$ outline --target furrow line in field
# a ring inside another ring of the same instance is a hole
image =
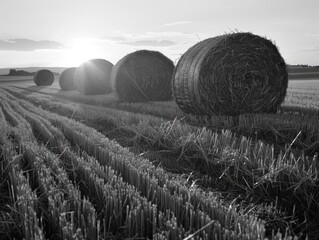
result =
[[[274,161],[274,154],[271,150],[271,146],[259,142],[255,143],[250,139],[244,137],[240,138],[234,136],[226,131],[225,133],[217,134],[190,126],[175,120],[171,125],[168,121],[164,126],[163,122],[150,120],[132,116],[133,115],[122,115],[113,111],[108,114],[98,115],[97,118],[101,118],[109,124],[114,125],[119,124],[119,122],[124,121],[122,125],[126,125],[132,124],[126,128],[134,132],[135,130],[135,141],[142,141],[147,143],[151,148],[154,143],[164,143],[162,147],[167,150],[182,148],[182,145],[176,145],[181,138],[190,137],[188,133],[194,133],[194,137],[197,136],[204,139],[196,144],[203,145],[213,152],[213,148],[221,150],[231,145],[231,152],[238,152],[237,147],[238,145],[242,149],[238,151],[243,153],[243,158],[247,158],[253,163],[260,159],[263,161],[257,161],[258,168],[263,168],[266,170]],[[245,118],[241,119],[239,123],[243,126],[251,126],[248,128],[259,128],[263,125],[267,125],[266,121],[270,118],[280,122],[275,125],[280,124],[281,120],[274,118],[270,115],[258,117],[255,121],[249,114]],[[309,135],[309,141],[315,141],[319,136],[318,135],[319,130],[315,119],[311,124],[305,125],[305,131],[310,134],[302,133],[297,137],[305,136]],[[226,144],[210,146],[210,142],[205,140],[218,138],[222,139],[218,141]],[[72,115],[78,119],[85,118],[85,114],[91,116],[95,113],[87,111],[80,114],[74,114]],[[316,150],[316,143],[312,147],[312,151]],[[94,121],[94,116],[91,120],[88,119],[87,122]],[[306,126],[311,126],[307,131]],[[284,122],[292,122],[288,119]],[[123,128],[120,124],[117,128]],[[296,137],[297,133],[290,137]],[[252,152],[248,155],[244,152]],[[267,160],[267,156],[271,156],[269,160]],[[300,123],[304,122],[301,118]],[[242,142],[248,142],[243,145]],[[295,129],[292,125],[290,128]],[[194,145],[195,149],[199,148]],[[268,166],[264,166],[267,162]],[[166,132],[170,133],[168,136]],[[223,139],[227,140],[226,143]],[[206,161],[204,156],[203,160]],[[318,130],[314,130],[315,127]],[[260,153],[264,153],[261,156]]]
[[[8,239],[17,238],[15,239],[23,238],[23,232],[21,220],[24,218],[19,214],[18,204],[17,200],[12,198],[13,188],[12,182],[10,182],[10,177],[13,171],[12,166],[14,162],[18,161],[18,156],[12,143],[9,138],[10,131],[11,126],[7,122],[7,121],[1,105],[0,110],[0,174],[0,235],[3,240]]]
[[[310,116],[308,115],[289,114],[274,115],[268,114],[265,118],[265,114],[243,114],[238,117],[216,116],[196,118],[191,116],[185,116],[182,121],[184,125],[191,125],[195,128],[202,128],[203,126],[214,131],[221,132],[221,129],[229,129],[234,133],[252,138],[255,141],[261,140],[275,145],[275,155],[281,151],[285,152],[286,145],[293,143],[291,147],[297,155],[304,154],[308,156],[312,156],[319,152],[319,128],[318,130],[319,121],[317,115]],[[151,125],[152,123],[159,124],[165,122],[164,119],[152,116],[135,113],[130,113],[116,109],[108,108],[102,108],[86,105],[78,105],[74,104],[70,106],[70,103],[57,102],[57,97],[50,100],[44,98],[38,101],[36,97],[28,96],[19,96],[27,99],[35,104],[40,104],[45,108],[49,110],[66,116],[84,120],[90,125],[105,127],[109,124],[113,125],[112,129],[104,130],[112,137],[116,138],[116,134],[121,134],[125,137],[127,135],[134,139],[134,132],[130,131],[130,125],[142,120]],[[19,93],[9,90],[14,94],[19,95]],[[295,138],[299,132],[301,132],[296,140]],[[111,130],[115,129],[114,134]],[[310,113],[313,110],[309,109]]]
[[[75,168],[80,168],[83,172],[75,171],[79,174],[87,176],[85,180],[89,179],[90,187],[86,188],[88,192],[100,188],[99,193],[104,196],[103,201],[99,201],[100,211],[104,211],[104,230],[113,231],[123,226],[119,220],[123,215],[122,211],[126,212],[127,218],[125,221],[127,226],[128,236],[133,237],[139,235],[144,238],[144,231],[147,237],[151,237],[155,234],[157,229],[166,229],[162,226],[173,226],[185,235],[186,231],[174,224],[174,216],[168,212],[165,214],[157,213],[157,209],[154,205],[147,203],[145,198],[141,203],[139,195],[135,190],[120,181],[117,183],[116,188],[105,185],[103,180],[90,172],[91,166],[82,161],[80,165],[78,160]],[[49,198],[49,210],[51,214],[48,222],[51,222],[50,233],[54,235],[54,229],[58,227],[60,231],[61,239],[68,239],[73,235],[79,238],[82,236],[81,232],[74,231],[73,223],[62,228],[63,224],[69,223],[66,219],[61,219],[61,208],[65,207],[65,201],[61,201],[60,192],[55,188],[51,189],[55,184],[50,176],[50,172],[40,160],[40,149],[36,146],[26,146],[25,143],[20,142],[23,146],[26,152],[26,156],[30,162],[32,169],[36,169],[37,180],[40,181],[39,188],[42,189],[41,194]],[[38,124],[41,122],[28,114],[28,112],[16,105],[15,107],[34,125],[40,125],[36,128],[42,138],[50,142],[50,136],[45,129],[40,130],[45,126]],[[128,199],[130,203],[126,208],[119,206],[119,200],[126,204]],[[153,219],[153,222],[147,221],[140,221],[144,219]],[[62,209],[66,213],[70,212],[70,209]],[[76,159],[73,155],[72,161],[76,164]],[[116,216],[112,224],[112,215]],[[49,162],[54,162],[51,155]],[[122,200],[115,198],[122,196]],[[113,184],[118,180],[113,179]],[[85,179],[79,179],[79,183]],[[66,184],[64,178],[62,183]],[[105,231],[103,236],[107,237]],[[60,178],[61,174],[55,178]],[[116,194],[120,188],[120,193]],[[167,219],[172,216],[172,220]],[[103,206],[106,202],[107,206]],[[43,123],[46,121],[42,119]],[[50,192],[55,194],[50,194]]]
[[[104,184],[104,181],[108,181],[110,179],[105,179],[105,173],[101,167],[97,166],[100,174],[104,175],[104,180],[91,172],[92,164],[91,160],[89,165],[85,161],[79,162],[79,158],[72,153],[69,149],[63,149],[64,145],[59,144],[57,139],[53,145],[57,144],[57,148],[60,149],[62,155],[67,156],[67,158],[71,158],[72,164],[75,165],[75,175],[81,175],[82,178],[77,181],[80,185],[85,180],[90,185],[83,190],[96,193],[92,195],[98,196],[100,195],[104,196],[102,200],[96,198],[99,202],[97,210],[98,212],[105,211],[103,220],[105,226],[110,226],[113,231],[121,227],[125,224],[128,229],[128,233],[130,237],[136,236],[134,235],[143,233],[141,237],[147,236],[151,238],[150,233],[156,234],[155,233],[156,228],[163,229],[163,226],[173,226],[178,228],[185,236],[185,230],[175,224],[174,225],[174,214],[166,211],[165,215],[159,212],[160,219],[156,220],[157,212],[157,208],[143,198],[141,198],[134,188],[130,187],[120,179],[115,178],[113,177],[113,184],[116,183],[115,186]],[[49,126],[49,123],[41,117],[37,117],[16,104],[15,108],[19,112],[28,120],[39,135],[48,142],[51,140],[49,130],[44,125]],[[146,221],[146,225],[141,219],[143,219],[143,215],[145,219],[149,218],[154,220],[152,224]],[[123,213],[120,211],[126,211],[127,218],[125,218],[121,221]],[[131,203],[126,207],[123,205],[128,199]],[[112,221],[108,217],[113,215],[118,216]],[[111,209],[115,206],[118,206],[122,201],[122,206]],[[28,159],[35,159],[36,155],[32,157]],[[117,194],[113,194],[118,192],[119,189],[123,189]],[[166,217],[173,216],[171,220]],[[147,231],[153,228],[153,231]],[[105,172],[109,173],[110,169]],[[26,151],[31,155],[30,151]],[[102,205],[106,203],[106,207]],[[136,224],[135,220],[139,220]],[[141,225],[136,225],[141,222]],[[55,134],[58,132],[54,130]],[[117,201],[119,197],[120,202]],[[62,138],[60,133],[60,138]]]
[[[12,172],[10,175],[10,181],[12,190],[13,198],[18,209],[22,224],[22,228],[24,235],[24,239],[28,240],[39,239],[45,239],[42,227],[42,219],[38,216],[39,208],[39,200],[35,192],[31,188],[28,180],[24,175],[19,166],[16,164],[11,166],[12,168]],[[16,155],[15,158],[19,158]]]
[[[42,227],[43,223],[42,219],[39,215],[39,203],[40,201],[36,193],[32,188],[29,181],[29,176],[24,171],[21,155],[24,153],[16,152],[16,145],[6,136],[7,133],[16,135],[18,126],[13,127],[7,124],[6,120],[10,114],[9,118],[14,120],[19,119],[19,114],[13,114],[12,109],[7,109],[3,113],[2,110],[5,108],[2,104],[1,112],[1,125],[5,131],[1,138],[2,146],[2,153],[9,175],[10,189],[12,201],[21,220],[21,226],[23,234],[23,238],[27,240],[36,239],[44,239],[44,233]],[[6,100],[6,99],[1,96],[1,100]]]
[[[44,147],[38,145],[43,144],[55,147],[55,138],[52,134],[37,117],[28,113],[28,111],[20,107],[15,100],[10,102],[11,107],[27,120],[23,119],[24,123],[21,127],[24,134],[19,138],[18,142],[26,152],[25,156],[29,165],[29,169],[36,180],[43,205],[48,208],[48,212],[44,214],[46,221],[47,229],[46,233],[49,236],[55,236],[61,239],[71,239],[76,236],[80,239],[97,239],[96,226],[96,221],[94,221],[96,213],[94,209],[89,201],[81,198],[81,194],[65,176],[64,171],[60,169],[57,176],[50,178],[51,170],[46,167],[42,161],[44,156],[48,157],[50,152]],[[33,137],[31,132],[27,130],[32,128],[37,138]],[[61,184],[65,187],[55,188]],[[51,160],[55,159],[51,156]],[[29,124],[26,120],[30,122]]]
[[[24,168],[28,175],[30,180],[30,182],[34,189],[37,189],[37,193],[39,198],[39,208],[42,210],[37,213],[43,215],[45,233],[48,239],[49,237],[54,236],[59,239],[72,239],[76,236],[81,240],[85,236],[86,230],[83,226],[89,226],[93,219],[86,219],[80,214],[74,217],[76,223],[82,224],[82,232],[78,230],[75,226],[73,218],[68,216],[72,209],[72,207],[75,213],[79,213],[75,208],[80,209],[82,208],[81,204],[90,209],[88,202],[84,199],[82,203],[79,193],[73,191],[69,192],[70,201],[65,201],[64,198],[66,189],[61,189],[59,190],[55,188],[56,184],[51,175],[51,171],[43,164],[41,156],[41,148],[38,144],[35,137],[33,135],[30,124],[16,111],[14,115],[19,116],[20,120],[19,124],[13,129],[16,140],[19,145],[24,151],[24,157],[25,159]],[[10,109],[12,110],[17,106],[16,101],[12,101],[8,104],[14,107]],[[54,179],[59,179],[62,176],[58,176]],[[19,129],[19,132],[14,130]],[[73,196],[78,195],[78,198]],[[86,224],[81,222],[86,221]]]
[[[55,118],[51,116],[55,116],[51,114],[46,114],[46,118],[51,118],[50,122],[51,120],[56,125],[60,125],[61,128],[61,124],[64,129],[65,131],[65,127],[67,129],[70,124],[70,122],[66,122],[67,120],[68,119],[62,120],[64,119],[59,119],[55,117]],[[213,197],[211,196],[207,196],[203,199],[206,199],[207,202],[206,205],[207,206],[205,210],[206,210],[211,213],[208,214],[210,215],[214,215],[213,212],[216,211],[216,208],[219,204],[215,202],[213,205],[209,204],[209,202],[212,203],[210,197]],[[229,212],[228,210],[224,209],[218,214],[216,213],[220,211],[218,211],[214,214],[221,215],[222,215],[220,220],[222,220],[224,217],[229,215],[229,216],[236,215],[234,211]],[[124,156],[119,156],[117,157],[120,158],[116,161],[115,162],[122,160],[123,163],[123,158],[124,157],[124,159],[127,158],[126,154],[131,155],[133,154],[128,153],[130,152],[124,151],[125,152]],[[114,153],[114,147],[113,148],[113,153],[115,158],[119,149],[120,150],[122,149],[117,145],[115,149],[117,150]],[[96,133],[92,134],[93,129],[90,129],[86,130],[90,132],[88,137],[90,137],[90,135],[98,135],[98,133],[94,132]],[[146,161],[141,158],[137,160],[139,162],[136,162],[136,159],[135,160],[136,163],[135,164],[141,165],[141,162]],[[225,225],[230,224],[230,223],[225,223],[229,221],[228,220],[223,219],[225,220],[221,221],[223,226],[224,225],[226,227]],[[185,198],[186,194],[188,199],[189,189],[185,189],[184,196]],[[143,169],[139,169],[135,167],[130,170],[128,171],[131,172],[135,169],[134,168],[137,169],[137,173]],[[247,229],[247,226],[240,230],[244,232],[245,228],[247,232],[252,232]],[[80,129],[76,130],[82,132],[83,132],[82,128],[84,128],[84,126],[80,126]],[[90,148],[94,148],[94,146],[91,146],[90,143],[91,142],[87,142],[88,146],[90,146]],[[174,183],[172,188],[172,186],[171,186],[171,190],[173,194],[174,192]],[[110,148],[109,143],[110,145],[110,141],[108,144],[105,144],[105,143],[102,145],[106,145],[105,147],[109,146],[108,147]],[[83,145],[83,140],[80,140],[79,145]],[[101,136],[97,138],[103,138],[104,143],[105,142],[105,137]],[[74,130],[71,130],[71,135],[74,135]],[[198,205],[199,207],[201,201],[200,201],[194,206]],[[132,161],[135,158],[132,156],[130,160]],[[166,179],[164,180],[163,177],[162,175],[162,181],[166,182]],[[135,185],[139,186],[139,184],[140,183],[136,182]],[[243,222],[242,221],[243,226],[245,225],[243,219],[241,218]],[[195,197],[195,204],[197,200],[198,201],[197,197]],[[82,139],[83,137],[83,135],[79,137]],[[108,153],[105,154],[105,151],[104,154],[106,157]],[[167,185],[172,185],[173,184],[171,183]],[[176,189],[179,191],[182,189]],[[251,225],[252,222],[251,221],[249,225]],[[103,159],[99,159],[102,161],[103,161]],[[238,215],[236,220],[238,220]],[[142,177],[143,180],[143,174],[141,177]],[[99,145],[102,143],[98,143]],[[145,178],[144,176],[144,180],[145,182]],[[196,192],[198,193],[198,191],[194,191]],[[232,220],[230,221],[230,222],[234,221]],[[252,225],[256,225],[256,223]],[[65,123],[68,123],[66,124],[62,124]],[[97,149],[93,150],[96,151]],[[145,168],[148,170],[150,169]],[[202,195],[201,194],[197,194],[200,195]],[[204,196],[203,194],[202,198]],[[227,213],[226,214],[226,215],[223,214]],[[157,171],[152,171],[155,172]],[[138,173],[137,176],[139,175]],[[166,184],[168,183],[167,181]],[[175,188],[177,187],[176,185]],[[186,202],[188,201],[187,199]],[[114,143],[112,144],[114,145]],[[112,150],[111,148],[110,150]],[[87,151],[89,151],[88,149]],[[120,159],[121,157],[122,159]],[[139,181],[141,181],[140,179]],[[225,217],[227,218],[229,217]],[[91,153],[92,155],[92,152]],[[127,176],[127,173],[126,174]],[[137,178],[138,180],[138,177]],[[163,187],[163,184],[162,185]],[[183,194],[182,195],[183,197]],[[185,199],[184,200],[185,202]],[[222,213],[223,212],[225,213]]]
[[[225,134],[225,136],[224,137],[222,133],[220,136],[222,141],[227,140],[225,143],[226,143],[224,147],[219,146],[217,149],[227,149],[232,151],[226,151],[229,152],[222,158],[226,157],[226,161],[230,156],[233,160],[234,157],[238,158],[239,154],[239,153],[243,153],[242,159],[248,159],[254,164],[255,161],[252,161],[254,159],[259,160],[255,163],[260,167],[257,168],[260,169],[265,173],[263,174],[269,175],[267,168],[264,167],[265,163],[267,163],[271,168],[280,169],[284,166],[281,161],[274,161],[274,160],[273,155],[270,150],[266,145],[262,144],[259,147],[258,143],[254,148],[248,140],[247,144],[246,141],[242,142],[243,141],[235,141],[234,143],[233,138],[231,134]],[[250,164],[246,165],[241,165],[245,167],[239,172],[247,174],[248,172],[248,179],[247,177],[243,178],[238,178],[237,180],[243,181],[244,185],[240,184],[239,187],[244,187],[245,189],[250,191],[251,189],[257,192],[261,190],[263,191],[267,191],[265,196],[268,196],[268,190],[269,184],[266,183],[268,182],[262,179],[264,178],[259,178],[263,181],[257,181],[258,185],[252,185],[255,187],[253,188],[248,185],[248,189],[247,186],[247,179],[249,184],[249,180],[251,177],[256,180],[254,175],[255,174],[251,175],[253,173],[248,171],[247,166],[251,166],[251,163],[247,162]],[[231,183],[238,184],[238,182],[233,179],[233,174],[230,172],[225,172],[228,174],[223,174],[224,178],[226,178],[227,182],[230,176]],[[168,132],[175,132],[173,131],[180,128],[185,130],[185,132],[189,132],[189,130],[187,130],[187,125],[182,124],[181,126],[172,125],[171,128],[173,130]],[[145,128],[145,126],[149,124],[146,122],[141,122],[140,129],[143,129],[143,132],[148,129],[149,129],[154,130],[150,128]],[[199,137],[207,136],[204,138],[211,139],[215,139],[214,137],[209,135],[200,133]],[[232,149],[236,144],[234,145],[235,142],[240,142],[241,146],[239,150],[235,148],[236,149]],[[252,149],[253,158],[249,157],[246,156],[247,149],[251,149],[247,152],[249,153]],[[306,169],[310,169],[312,165],[312,163],[307,164],[310,161],[306,161]],[[232,169],[230,166],[225,169],[228,171]],[[155,135],[162,132],[154,131],[154,132]],[[275,166],[272,166],[274,162],[279,163]],[[283,177],[288,174],[283,171]],[[235,171],[239,164],[235,164]],[[130,115],[126,117],[129,119],[133,116]],[[199,142],[195,144],[199,144],[201,144],[199,146],[204,143]],[[306,176],[303,172],[301,176]],[[114,113],[117,110],[112,110],[114,115]],[[300,162],[298,163],[302,163],[305,161],[298,161]],[[277,180],[276,174],[275,173],[274,176]],[[230,154],[230,155],[228,153],[233,153],[236,155]],[[304,169],[304,167],[302,167],[298,169]],[[176,135],[178,136],[181,134],[179,133]],[[202,147],[207,145],[205,143]],[[199,148],[195,145],[196,149]],[[164,134],[165,138],[167,138],[166,134],[165,136]],[[221,152],[217,154],[221,154],[223,152]],[[283,163],[285,164],[289,163],[289,160],[287,163]],[[227,139],[231,140],[232,141],[228,141]],[[307,198],[305,201],[308,202]],[[236,173],[234,176],[237,176]],[[214,166],[215,170],[216,166]],[[46,105],[41,104],[44,106]],[[148,138],[147,134],[146,137]],[[294,161],[296,160],[291,159]],[[246,161],[242,162],[245,163]],[[293,161],[292,164],[294,165]],[[151,141],[153,141],[152,138]],[[231,147],[231,149],[228,148]],[[290,175],[289,172],[288,175]],[[288,160],[290,159],[289,157]],[[311,176],[313,175],[312,173]],[[302,182],[304,181],[303,179]],[[308,186],[311,187],[313,186]],[[302,190],[301,193],[302,195]]]
[[[42,211],[44,216],[43,217],[46,222],[46,233],[47,237],[52,238],[53,236],[57,239],[74,239],[75,237],[78,239],[97,239],[98,236],[96,222],[96,213],[90,202],[86,199],[81,197],[81,194],[78,189],[74,187],[72,182],[70,182],[64,171],[55,164],[55,155],[51,156],[47,149],[42,149],[37,145],[32,146],[21,143],[25,150],[28,163],[33,170],[33,176],[38,180],[39,192],[45,204],[46,209]],[[46,164],[51,161],[50,165],[55,165],[55,169],[54,173]]]

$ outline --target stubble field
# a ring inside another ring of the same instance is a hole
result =
[[[223,116],[199,117],[184,114],[174,102],[128,103],[118,102],[113,94],[102,96],[84,96],[75,91],[61,92],[57,80],[51,87],[36,87],[32,80],[27,81],[23,78],[11,79],[0,77],[0,143],[1,147],[0,186],[0,236],[4,239],[226,239],[290,239],[294,237],[314,239],[319,239],[319,182],[318,178],[319,126],[319,80],[290,81],[286,100],[277,114],[247,114],[236,117]]]

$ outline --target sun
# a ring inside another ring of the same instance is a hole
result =
[[[66,52],[65,57],[63,60],[63,62],[66,66],[71,67],[76,67],[83,63],[84,62],[91,59],[96,58],[98,51],[96,47],[92,44],[92,40],[88,39],[76,39],[76,40],[72,46]]]

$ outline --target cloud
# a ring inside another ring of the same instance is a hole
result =
[[[123,41],[119,42],[119,43],[132,46],[145,46],[162,47],[167,47],[172,46],[177,44],[176,42],[168,40],[139,40],[135,41]]]
[[[166,26],[174,26],[178,25],[189,24],[193,22],[191,21],[177,21],[175,22],[163,24]]]
[[[149,36],[156,37],[160,36],[165,37],[186,37],[192,35],[194,35],[194,33],[188,32],[178,32],[171,31],[167,32],[148,32],[146,33],[148,37]]]
[[[319,53],[319,46],[313,46],[315,47],[300,50],[300,51],[305,52]]]
[[[162,33],[158,32],[146,32],[148,33],[140,34],[135,34],[121,33],[120,35],[116,36],[110,36],[105,38],[104,40],[106,40],[116,44],[120,44],[125,45],[139,47],[168,47],[180,44],[173,39],[169,39],[176,35],[176,33],[172,33],[171,35],[165,32]]]
[[[120,36],[110,36],[105,39],[115,42],[124,41],[126,40],[126,37]]]
[[[1,40],[0,38],[0,51],[32,51],[42,49],[61,49],[66,47],[62,44],[54,41],[45,40],[39,41],[28,39],[17,39]]]

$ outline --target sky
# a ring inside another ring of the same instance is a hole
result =
[[[0,29],[0,68],[12,68],[41,66],[52,67],[75,67],[87,60],[95,58],[102,58],[106,59],[114,64],[127,54],[142,49],[160,51],[176,63],[182,54],[189,48],[198,42],[204,39],[236,31],[253,33],[271,39],[277,46],[287,64],[298,64],[319,65],[319,0],[196,0],[192,1],[184,0],[19,0],[1,0]]]

